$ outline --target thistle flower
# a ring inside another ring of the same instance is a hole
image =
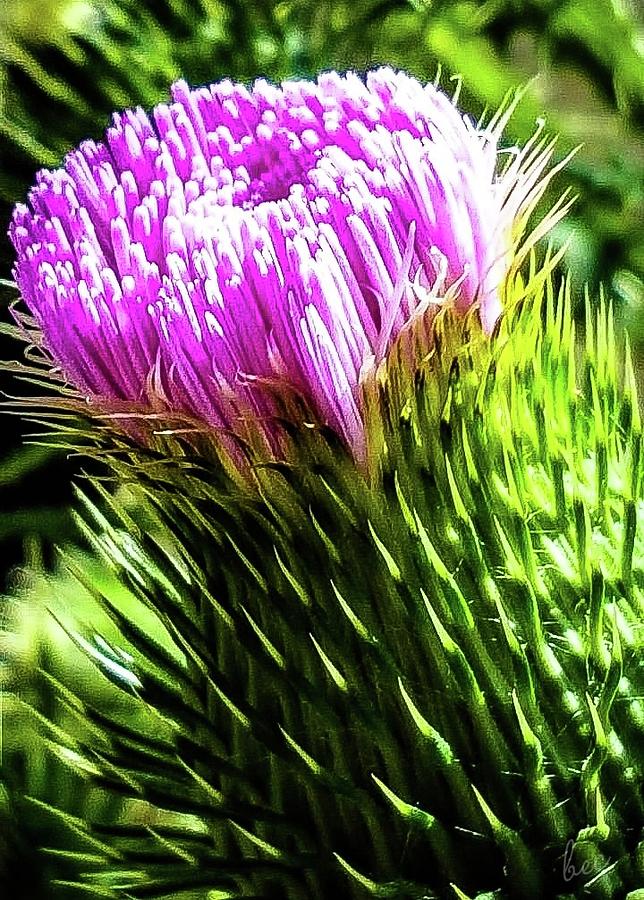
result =
[[[335,428],[359,458],[365,452],[360,383],[381,361],[402,331],[448,297],[462,310],[478,302],[483,326],[489,332],[500,314],[504,289],[527,219],[544,189],[552,145],[536,138],[498,167],[498,139],[508,114],[498,114],[486,128],[473,126],[438,89],[384,67],[366,76],[324,74],[314,83],[287,80],[280,88],[260,79],[250,89],[227,81],[191,91],[183,81],[173,87],[173,103],[156,107],[149,118],[140,108],[115,115],[103,143],[87,141],[67,156],[63,169],[40,172],[27,205],[17,206],[9,233],[18,254],[14,277],[43,334],[45,348],[72,384],[100,406],[115,400],[167,407],[218,428],[235,430],[245,416],[263,422],[270,437],[275,390],[295,390],[317,421]]]

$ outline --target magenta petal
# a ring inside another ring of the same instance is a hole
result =
[[[152,401],[148,394],[153,369],[170,408],[234,431],[241,415],[257,414],[271,439],[276,384],[301,392],[317,419],[337,429],[359,458],[365,450],[359,385],[365,366],[377,364],[422,303],[411,285],[443,294],[454,285],[459,309],[480,301],[484,327],[490,331],[500,311],[502,286],[510,264],[512,222],[524,215],[537,189],[548,156],[519,156],[503,177],[496,173],[498,129],[480,130],[471,125],[440,90],[383,67],[366,75],[325,73],[315,82],[289,81],[277,87],[259,79],[250,89],[228,81],[192,90],[182,81],[173,86],[171,103],[158,105],[149,116],[139,108],[115,115],[103,143],[85,142],[67,157],[63,170],[39,173],[27,206],[17,205],[9,232],[17,254],[15,276],[26,302],[42,328],[46,347],[78,389],[98,400]]]

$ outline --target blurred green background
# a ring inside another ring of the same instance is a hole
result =
[[[570,241],[567,264],[572,273],[575,296],[582,299],[585,284],[596,297],[600,282],[615,300],[641,358],[644,341],[642,282],[644,275],[644,63],[644,20],[637,0],[490,0],[484,3],[413,0],[328,0],[314,3],[302,0],[6,0],[0,7],[0,221],[7,223],[14,203],[25,197],[38,167],[58,165],[69,148],[87,136],[99,137],[112,110],[136,103],[147,107],[167,97],[170,82],[181,75],[194,85],[227,76],[242,80],[312,75],[325,68],[362,70],[383,62],[406,69],[427,81],[442,67],[442,85],[451,92],[462,77],[461,107],[475,117],[498,106],[506,92],[535,78],[507,130],[508,143],[527,140],[539,116],[546,116],[548,131],[559,134],[558,157],[581,143],[582,148],[552,189],[557,193],[570,183],[579,198],[573,211],[554,233],[555,244]],[[0,432],[0,581],[7,588],[30,547],[47,568],[52,540],[72,538],[73,530],[67,511],[70,476],[77,464],[47,449],[23,445],[28,427],[6,417]],[[11,279],[11,247],[0,228],[0,278]],[[0,290],[0,316],[5,320],[16,291],[4,284]],[[0,358],[9,359],[22,350],[2,337]],[[0,389],[10,393],[28,389],[3,375]]]

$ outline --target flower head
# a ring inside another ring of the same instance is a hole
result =
[[[17,206],[9,233],[17,252],[15,278],[41,329],[47,350],[71,382],[98,403],[119,400],[145,404],[160,393],[170,409],[233,431],[240,416],[271,422],[276,386],[300,393],[318,420],[338,430],[359,457],[364,445],[359,386],[365,372],[380,362],[405,326],[428,310],[428,300],[451,295],[459,309],[479,302],[483,327],[490,331],[501,309],[502,293],[519,234],[538,194],[552,147],[541,144],[516,152],[500,171],[497,142],[503,122],[499,115],[486,129],[474,127],[438,89],[384,67],[366,76],[323,74],[316,82],[288,81],[277,87],[259,79],[250,89],[227,81],[191,91],[183,81],[173,87],[173,103],[156,107],[149,117],[140,109],[115,115],[103,143],[86,141],[66,158],[64,169],[40,172],[27,205]]]

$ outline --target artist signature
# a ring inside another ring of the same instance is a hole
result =
[[[578,868],[574,862],[574,854],[575,844],[574,839],[570,838],[566,845],[563,858],[563,878],[565,882],[569,882],[576,878],[583,875],[588,876],[595,874],[594,866],[592,861],[586,859]]]

